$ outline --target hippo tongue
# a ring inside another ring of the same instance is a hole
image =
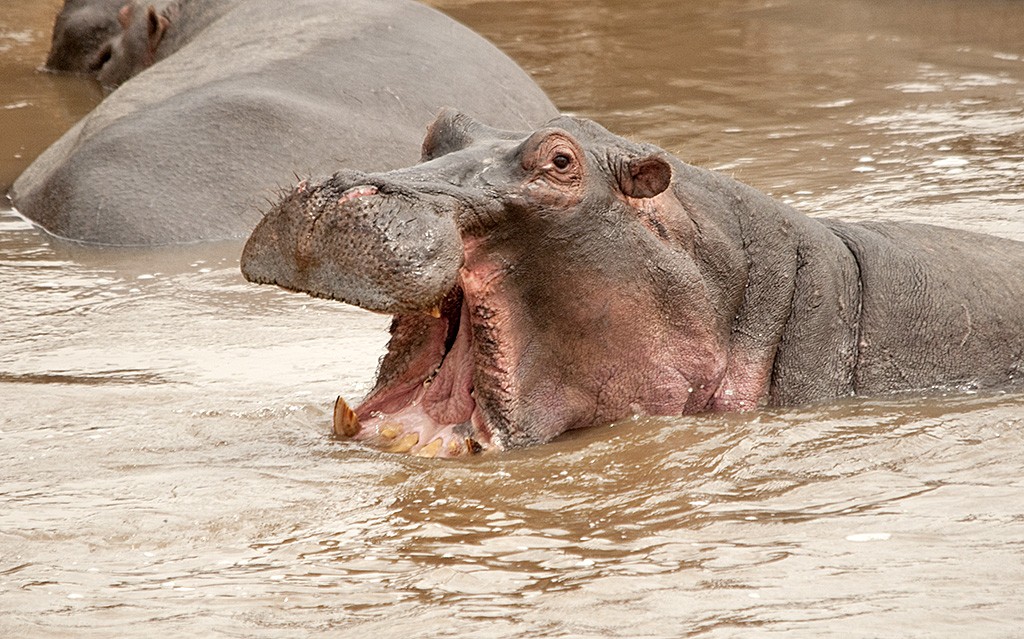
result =
[[[425,413],[435,422],[443,424],[459,424],[467,422],[471,419],[475,404],[472,395],[472,382],[471,347],[468,331],[461,331],[459,336],[431,381],[425,385],[425,392],[419,397]],[[343,397],[339,396],[336,400],[333,415],[333,430],[336,435],[348,438],[357,437],[362,427],[357,414],[349,405]]]

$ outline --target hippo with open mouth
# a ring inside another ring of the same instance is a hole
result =
[[[937,387],[995,388],[1012,385],[1024,369],[1024,244],[989,236],[911,223],[852,223],[810,218],[728,177],[682,163],[657,147],[628,141],[587,120],[562,117],[531,133],[496,130],[453,112],[443,112],[431,126],[422,147],[422,164],[385,173],[340,172],[320,182],[301,181],[257,226],[244,249],[240,266],[246,278],[392,315],[391,336],[373,391],[354,409],[339,397],[334,414],[334,432],[392,450],[431,456],[454,456],[490,449],[512,449],[545,442],[568,430],[610,423],[634,415],[672,415],[796,404],[825,398]]]

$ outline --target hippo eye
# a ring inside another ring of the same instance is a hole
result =
[[[561,171],[566,170],[572,163],[572,158],[570,155],[563,153],[559,153],[553,157],[551,161],[555,168]]]
[[[103,48],[94,58],[89,65],[89,70],[92,72],[97,72],[110,61],[112,54],[112,46],[108,44],[103,47]]]

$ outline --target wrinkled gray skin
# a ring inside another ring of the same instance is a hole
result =
[[[394,315],[391,341],[373,392],[353,411],[342,400],[336,412],[335,430],[397,450],[452,456],[480,448],[513,448],[544,442],[569,429],[605,424],[635,414],[668,415],[795,404],[855,394],[881,394],[905,389],[1009,387],[1024,374],[1024,243],[938,227],[903,223],[849,223],[811,218],[723,175],[684,164],[656,147],[631,143],[586,120],[561,117],[535,133],[498,132],[448,111],[432,127],[423,146],[423,164],[387,173],[340,172],[319,183],[304,182],[271,211],[254,231],[243,253],[242,270],[248,279],[344,301]]]
[[[44,68],[51,71],[78,73],[96,73],[105,61],[104,53],[111,40],[120,34],[122,28],[117,19],[120,8],[125,4],[126,0],[66,0],[54,23],[50,50]]]
[[[453,104],[492,124],[514,128],[532,127],[558,113],[546,96],[518,66],[484,39],[438,12],[408,0],[238,0],[217,5],[228,8],[180,49],[123,84],[46,151],[18,179],[10,192],[16,209],[52,235],[80,242],[105,245],[159,245],[246,237],[260,218],[260,211],[281,186],[294,183],[294,172],[324,173],[349,165],[383,171],[413,162],[424,130],[441,107]]]

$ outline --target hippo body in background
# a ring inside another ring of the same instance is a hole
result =
[[[424,130],[442,106],[455,104],[487,122],[506,127],[533,127],[558,113],[552,104],[521,68],[484,39],[435,10],[407,0],[239,0],[177,51],[122,85],[47,150],[16,181],[10,193],[16,210],[53,235],[81,242],[108,245],[159,245],[246,237],[260,218],[260,208],[282,185],[294,183],[294,172],[330,172],[342,165],[384,170],[413,163]]]
[[[121,32],[122,28],[118,21],[118,12],[127,0],[65,0],[63,7],[56,17],[52,33],[51,46],[44,68],[51,71],[81,73],[95,73],[102,66],[104,50],[108,43]]]
[[[394,315],[391,339],[373,391],[354,410],[340,397],[335,410],[335,432],[422,455],[455,455],[483,448],[507,449],[544,442],[570,429],[605,424],[636,414],[670,415],[798,404],[835,397],[930,388],[998,388],[1018,382],[1024,370],[1024,244],[985,235],[909,223],[853,223],[813,219],[723,175],[690,166],[651,146],[631,143],[588,121],[560,117],[533,134],[494,130],[448,112],[433,125],[423,145],[423,164],[387,173],[340,172],[319,183],[302,182],[256,227],[243,252],[242,272],[248,278]]]

